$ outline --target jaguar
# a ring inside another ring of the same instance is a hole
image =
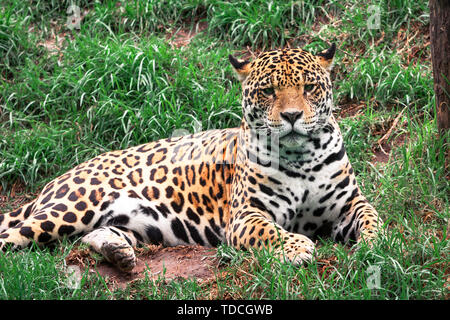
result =
[[[316,54],[297,48],[278,49],[261,53],[252,61],[229,56],[230,62],[242,86],[242,120],[238,128],[216,129],[178,137],[172,137],[122,150],[107,152],[83,163],[48,183],[36,199],[11,212],[0,215],[0,249],[20,249],[35,243],[42,246],[63,238],[76,236],[122,271],[129,272],[136,266],[135,246],[147,243],[169,246],[193,244],[215,247],[223,242],[238,249],[269,248],[277,258],[298,265],[310,262],[315,254],[315,241],[321,237],[327,237],[337,242],[349,243],[372,242],[379,232],[380,224],[377,212],[362,194],[346,152],[342,135],[333,113],[333,97],[330,77],[336,45],[332,44],[329,48]]]

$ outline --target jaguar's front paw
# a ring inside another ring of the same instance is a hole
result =
[[[290,234],[286,236],[283,243],[276,251],[277,256],[282,260],[287,261],[295,265],[299,265],[312,262],[315,247],[314,243],[307,237],[303,235],[299,234]]]
[[[375,243],[378,239],[377,235],[373,233],[363,233],[358,236],[356,243],[353,247],[353,249],[358,250],[358,249],[363,247],[366,246],[369,248],[373,248]]]
[[[106,258],[110,262],[117,266],[121,270],[125,272],[130,272],[136,265],[136,259],[134,251],[132,247],[125,245],[114,243],[105,243],[101,249],[102,253]]]

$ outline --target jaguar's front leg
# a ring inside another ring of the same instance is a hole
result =
[[[343,242],[354,241],[358,243],[363,241],[369,244],[372,244],[374,239],[378,236],[380,225],[379,217],[377,212],[360,193],[350,201],[342,208],[342,219],[334,226],[333,235],[334,240]]]
[[[248,208],[244,207],[233,214],[227,227],[226,234],[227,243],[239,249],[243,248],[247,249],[252,248],[260,249],[264,247],[274,251],[275,255],[280,259],[289,261],[295,264],[301,264],[312,260],[314,249],[314,243],[306,236],[289,232],[273,221],[269,215],[261,210],[254,208]]]

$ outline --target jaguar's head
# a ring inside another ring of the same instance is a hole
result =
[[[237,59],[230,55],[229,59],[242,83],[243,91],[243,110],[244,118],[250,129],[265,133],[278,135],[280,144],[289,147],[294,147],[302,142],[307,137],[327,124],[332,112],[333,103],[332,98],[332,87],[329,73],[332,63],[336,47],[333,45],[327,50],[315,55],[301,49],[286,49],[264,52],[251,62]]]

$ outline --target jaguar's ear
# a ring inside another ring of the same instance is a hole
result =
[[[327,71],[331,71],[332,67],[332,64],[336,49],[336,47],[335,43],[332,43],[331,47],[321,52],[316,55],[318,58],[319,62]]]
[[[229,55],[229,59],[237,75],[239,80],[242,82],[244,81],[250,72],[250,61],[246,60],[239,60],[234,57],[231,55]]]

